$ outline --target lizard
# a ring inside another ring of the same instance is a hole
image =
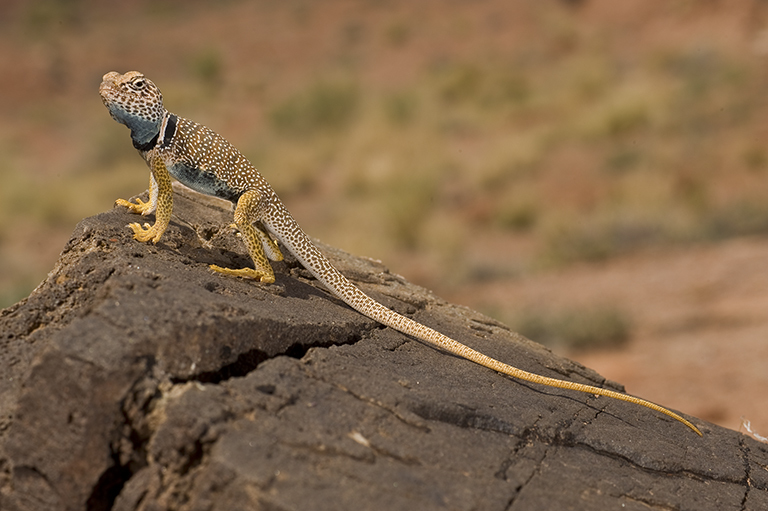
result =
[[[272,188],[245,156],[220,135],[207,127],[169,112],[164,106],[162,93],[154,83],[137,70],[121,74],[113,71],[104,75],[99,89],[100,95],[112,118],[130,129],[132,142],[150,169],[149,200],[145,202],[138,198],[133,202],[118,198],[116,205],[126,207],[131,212],[145,216],[155,213],[155,224],[132,223],[128,225],[137,241],[157,243],[168,227],[173,209],[172,178],[199,192],[228,200],[234,204],[234,225],[240,233],[254,266],[236,269],[210,265],[215,272],[252,279],[267,284],[276,281],[270,261],[283,260],[280,244],[327,289],[356,311],[380,323],[421,341],[495,371],[523,381],[617,399],[649,408],[677,420],[701,436],[701,431],[689,421],[677,414],[652,402],[626,394],[590,385],[548,377],[522,370],[485,355],[429,327],[389,309],[366,294],[334,267],[299,226]]]

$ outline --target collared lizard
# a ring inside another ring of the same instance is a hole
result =
[[[641,405],[674,418],[701,435],[697,427],[676,413],[643,399],[602,388],[543,376],[516,368],[489,357],[424,325],[391,310],[368,296],[339,272],[306,235],[267,182],[256,169],[234,146],[209,128],[171,113],[164,108],[162,94],[155,84],[136,70],[122,75],[114,71],[105,74],[99,90],[102,100],[113,118],[130,129],[133,143],[150,168],[149,202],[138,200],[134,203],[119,198],[115,203],[141,215],[157,214],[154,225],[134,223],[129,224],[137,241],[158,243],[169,224],[173,206],[171,182],[172,177],[196,191],[228,200],[235,204],[234,222],[254,263],[254,268],[233,269],[210,265],[216,272],[250,278],[265,283],[273,283],[275,279],[269,260],[280,261],[283,257],[278,241],[320,282],[353,309],[378,322],[444,350],[509,376],[534,383],[608,397]]]

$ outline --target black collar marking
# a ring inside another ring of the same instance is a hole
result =
[[[133,139],[133,146],[137,149],[141,151],[146,152],[154,148],[157,142],[159,135],[159,131],[152,139],[145,143],[140,143]]]
[[[162,142],[160,148],[167,148],[171,143],[176,132],[177,124],[178,117],[174,114],[170,114],[167,120],[163,136]]]
[[[162,142],[160,146],[162,148],[167,148],[171,143],[176,132],[178,117],[174,114],[170,114],[165,125]],[[143,143],[140,143],[133,139],[133,144],[135,148],[141,151],[146,152],[156,147],[160,133],[159,131],[154,137],[147,142]]]

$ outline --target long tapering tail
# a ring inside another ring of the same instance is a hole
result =
[[[538,375],[514,367],[487,356],[440,333],[435,330],[399,314],[391,310],[368,296],[339,272],[312,242],[284,208],[277,208],[281,222],[264,222],[300,262],[308,270],[327,288],[351,307],[367,317],[432,345],[488,368],[518,379],[548,386],[604,396],[640,405],[664,414],[682,423],[702,437],[701,431],[690,422],[679,415],[665,408],[643,399],[602,388]]]
[[[384,324],[466,359],[488,368],[518,379],[547,386],[603,396],[636,404],[656,411],[666,415],[682,423],[702,437],[701,431],[689,421],[677,414],[661,406],[646,400],[600,387],[547,377],[525,371],[499,361],[483,354],[428,327],[396,313],[379,304],[372,299],[365,311],[355,308],[360,312]],[[369,314],[371,308],[378,309],[375,314]]]

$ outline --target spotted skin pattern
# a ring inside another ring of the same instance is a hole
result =
[[[628,395],[597,387],[547,377],[524,371],[486,356],[426,326],[390,310],[368,296],[341,274],[310,240],[290,214],[271,187],[255,168],[238,150],[222,137],[206,127],[168,112],[164,107],[162,94],[155,84],[138,72],[132,71],[122,75],[114,71],[104,75],[100,88],[102,100],[114,119],[130,128],[133,143],[150,168],[150,200],[133,203],[120,199],[116,203],[144,216],[156,211],[156,222],[152,225],[129,224],[137,241],[157,243],[167,228],[173,207],[171,181],[173,177],[192,189],[228,200],[235,204],[234,224],[240,232],[254,264],[254,268],[233,269],[211,266],[217,272],[250,278],[271,284],[275,279],[269,260],[278,261],[283,259],[277,240],[320,282],[351,307],[366,316],[394,329],[503,374],[533,383],[608,397],[644,406],[678,420],[700,435],[700,431],[692,423],[675,413],[651,402]]]

